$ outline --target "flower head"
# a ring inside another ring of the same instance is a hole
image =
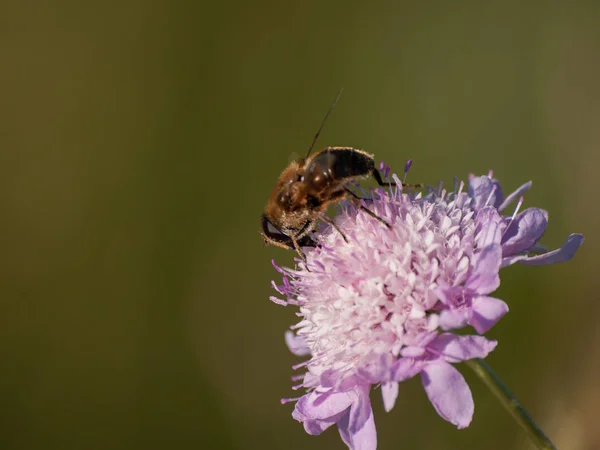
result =
[[[392,225],[389,229],[350,203],[342,203],[335,222],[348,238],[348,244],[332,226],[325,225],[315,238],[318,247],[307,250],[305,262],[299,261],[295,271],[274,266],[283,276],[283,285],[273,285],[284,299],[272,297],[276,303],[298,305],[301,319],[285,337],[291,352],[309,359],[295,367],[306,369],[295,388],[309,391],[296,402],[293,417],[302,422],[308,434],[318,434],[336,423],[343,441],[352,449],[376,449],[376,433],[369,395],[372,385],[380,385],[386,411],[393,409],[398,392],[398,383],[420,374],[425,391],[439,415],[461,429],[470,424],[474,409],[471,392],[463,377],[451,364],[474,358],[485,358],[498,343],[478,335],[458,335],[448,332],[469,325],[478,333],[486,333],[509,311],[506,303],[489,295],[499,287],[499,268],[518,262],[525,264],[547,264],[571,259],[584,238],[572,234],[561,249],[539,255],[534,254],[547,224],[547,212],[532,208],[519,213],[523,194],[532,184],[528,183],[506,198],[491,175],[471,178],[466,193],[462,182],[450,193],[443,190],[420,193],[404,192],[400,189],[373,191],[364,201],[365,206]],[[519,197],[517,208],[511,216],[502,216],[502,210]],[[401,181],[394,175],[397,186]]]

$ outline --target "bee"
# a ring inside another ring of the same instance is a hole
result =
[[[361,210],[380,222],[389,229],[391,225],[360,203],[361,197],[348,188],[349,184],[358,180],[373,177],[379,186],[396,186],[395,182],[384,182],[375,165],[374,156],[364,151],[350,147],[327,147],[311,155],[311,152],[329,114],[339,99],[341,91],[328,111],[305,156],[291,163],[280,175],[273,189],[261,218],[261,232],[265,243],[296,251],[302,259],[306,259],[301,247],[317,246],[310,235],[320,221],[327,223],[339,232],[343,239],[348,242],[346,235],[325,212],[329,205],[348,198]],[[413,185],[409,187],[420,187],[420,185]]]

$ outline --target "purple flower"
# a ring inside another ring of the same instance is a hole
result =
[[[448,331],[470,326],[479,334],[487,332],[509,311],[506,303],[490,296],[500,285],[499,269],[517,262],[533,265],[565,261],[571,258],[583,240],[582,235],[571,235],[563,247],[552,252],[536,254],[541,248],[538,243],[548,223],[548,214],[543,210],[531,208],[519,213],[523,194],[532,184],[526,184],[505,199],[497,181],[490,176],[471,177],[466,193],[462,182],[453,192],[406,193],[399,189],[375,191],[365,202],[366,207],[393,226],[390,230],[349,203],[342,203],[334,222],[348,237],[348,243],[329,225],[323,226],[316,235],[317,247],[306,249],[306,262],[299,261],[295,270],[274,266],[284,276],[282,285],[273,285],[282,298],[271,297],[276,303],[298,305],[300,321],[286,335],[286,341],[293,354],[310,358],[294,368],[307,370],[294,379],[300,382],[294,388],[307,390],[296,402],[293,417],[303,423],[308,434],[318,434],[335,424],[349,449],[371,450],[376,448],[376,433],[369,395],[371,388],[380,385],[386,411],[393,409],[399,390],[399,382],[420,374],[425,392],[439,415],[459,428],[467,427],[472,420],[474,405],[469,386],[453,364],[474,358],[485,358],[498,343],[478,335],[456,335]],[[503,216],[501,211],[519,198],[514,214]]]

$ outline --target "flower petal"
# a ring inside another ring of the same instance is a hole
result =
[[[362,427],[358,429],[351,429],[349,415],[344,416],[338,423],[338,430],[342,439],[351,450],[376,450],[377,446],[377,437],[373,413],[370,409],[370,413]]]
[[[491,245],[480,250],[474,254],[472,262],[472,272],[465,286],[479,294],[487,294],[496,290],[500,284],[500,280],[498,274],[502,261],[502,249],[500,245]]]
[[[297,402],[296,407],[292,413],[293,418],[303,423],[306,432],[311,435],[318,435],[331,426],[337,423],[349,414],[349,408],[341,408],[340,412],[335,413],[335,408],[324,414],[316,414],[324,417],[316,418],[310,416],[314,416],[312,409],[306,407],[306,405],[300,405],[300,409]],[[325,402],[328,399],[329,395],[326,392],[319,397],[317,393],[317,399],[311,403]],[[312,399],[307,398],[313,394],[307,394],[301,398],[299,402],[311,402]],[[332,413],[331,416],[327,414]],[[332,406],[328,404],[327,406]]]
[[[347,392],[338,392],[334,393],[328,392],[321,392],[315,390],[310,393],[305,395],[299,399],[292,414],[295,419],[300,421],[311,420],[325,420],[337,415],[350,407],[354,402],[358,401],[358,396],[351,391]]]
[[[286,344],[291,352],[292,353],[297,356],[305,356],[311,354],[310,350],[306,344],[305,339],[301,336],[296,336],[293,332],[289,330],[285,332],[285,340]]]
[[[469,323],[477,332],[481,334],[485,333],[495,325],[509,310],[508,306],[504,301],[491,297],[482,296],[474,298],[473,302],[473,314]]]
[[[584,241],[584,237],[580,234],[571,234],[561,248],[539,255],[532,256],[524,255],[518,255],[506,258],[503,259],[502,266],[503,267],[519,262],[526,265],[545,265],[563,262],[570,260]]]
[[[503,201],[503,194],[499,183],[488,176],[482,176],[478,177],[471,177],[469,181],[468,193],[474,201],[474,209],[478,210],[486,206],[493,206],[497,208]]]
[[[578,249],[584,241],[583,235],[579,234],[571,234],[567,239],[561,248],[541,255],[534,256],[519,262],[526,265],[541,265],[552,264],[561,262],[565,262],[572,259]]]
[[[365,366],[358,369],[358,373],[362,379],[366,380],[373,385],[389,379],[389,375],[392,367],[397,360],[391,353],[385,353],[383,354],[365,358]]]
[[[407,358],[418,358],[422,356],[426,353],[425,347],[422,345],[409,345],[403,347],[400,352],[400,355]]]
[[[349,430],[353,433],[361,429],[372,414],[372,410],[369,396],[370,390],[370,385],[364,385],[360,386],[357,386],[353,392],[356,394],[357,400],[353,402],[350,409],[349,422]]]
[[[348,415],[348,411],[344,411],[325,420],[304,420],[303,425],[306,432],[310,435],[318,435],[320,434],[334,424],[339,423],[342,419]]]
[[[492,207],[486,207],[477,212],[476,225],[476,242],[477,248],[483,248],[495,244],[500,244],[502,238],[502,234],[506,226],[502,218],[496,209]]]
[[[497,341],[489,340],[482,336],[473,335],[459,336],[449,333],[443,333],[436,338],[436,340],[429,344],[428,349],[432,350],[435,354],[439,354],[443,359],[451,363],[455,363],[475,358],[484,358],[497,346]]]
[[[394,366],[392,370],[392,380],[399,382],[409,379],[413,377],[421,371],[426,364],[424,360],[412,358],[402,357],[397,362]]]
[[[518,198],[523,195],[526,191],[530,189],[532,185],[532,181],[529,181],[521,186],[515,191],[506,197],[506,199],[498,206],[498,210],[501,211]]]
[[[467,427],[471,422],[474,411],[474,403],[470,389],[460,372],[449,364],[443,361],[439,361],[427,365],[423,370],[421,374],[423,386],[431,402],[438,413],[441,417],[455,425],[460,429]]]
[[[546,228],[548,221],[548,213],[544,210],[536,208],[529,208],[516,216],[505,232],[502,241],[503,256],[509,256],[526,250],[532,247],[542,236]]]
[[[444,310],[440,313],[439,324],[442,329],[445,330],[459,329],[464,327],[468,324],[470,320],[472,315],[471,308],[466,309],[454,310]]]
[[[388,412],[392,410],[395,404],[398,395],[399,387],[399,382],[386,382],[381,384],[381,389],[384,406],[385,411]]]

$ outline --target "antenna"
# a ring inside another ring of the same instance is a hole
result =
[[[317,140],[320,133],[321,132],[328,117],[340,98],[343,91],[343,87],[338,93],[336,98],[326,114],[320,126],[320,127],[315,135],[311,144],[308,149],[307,153],[304,159],[308,158]]]

